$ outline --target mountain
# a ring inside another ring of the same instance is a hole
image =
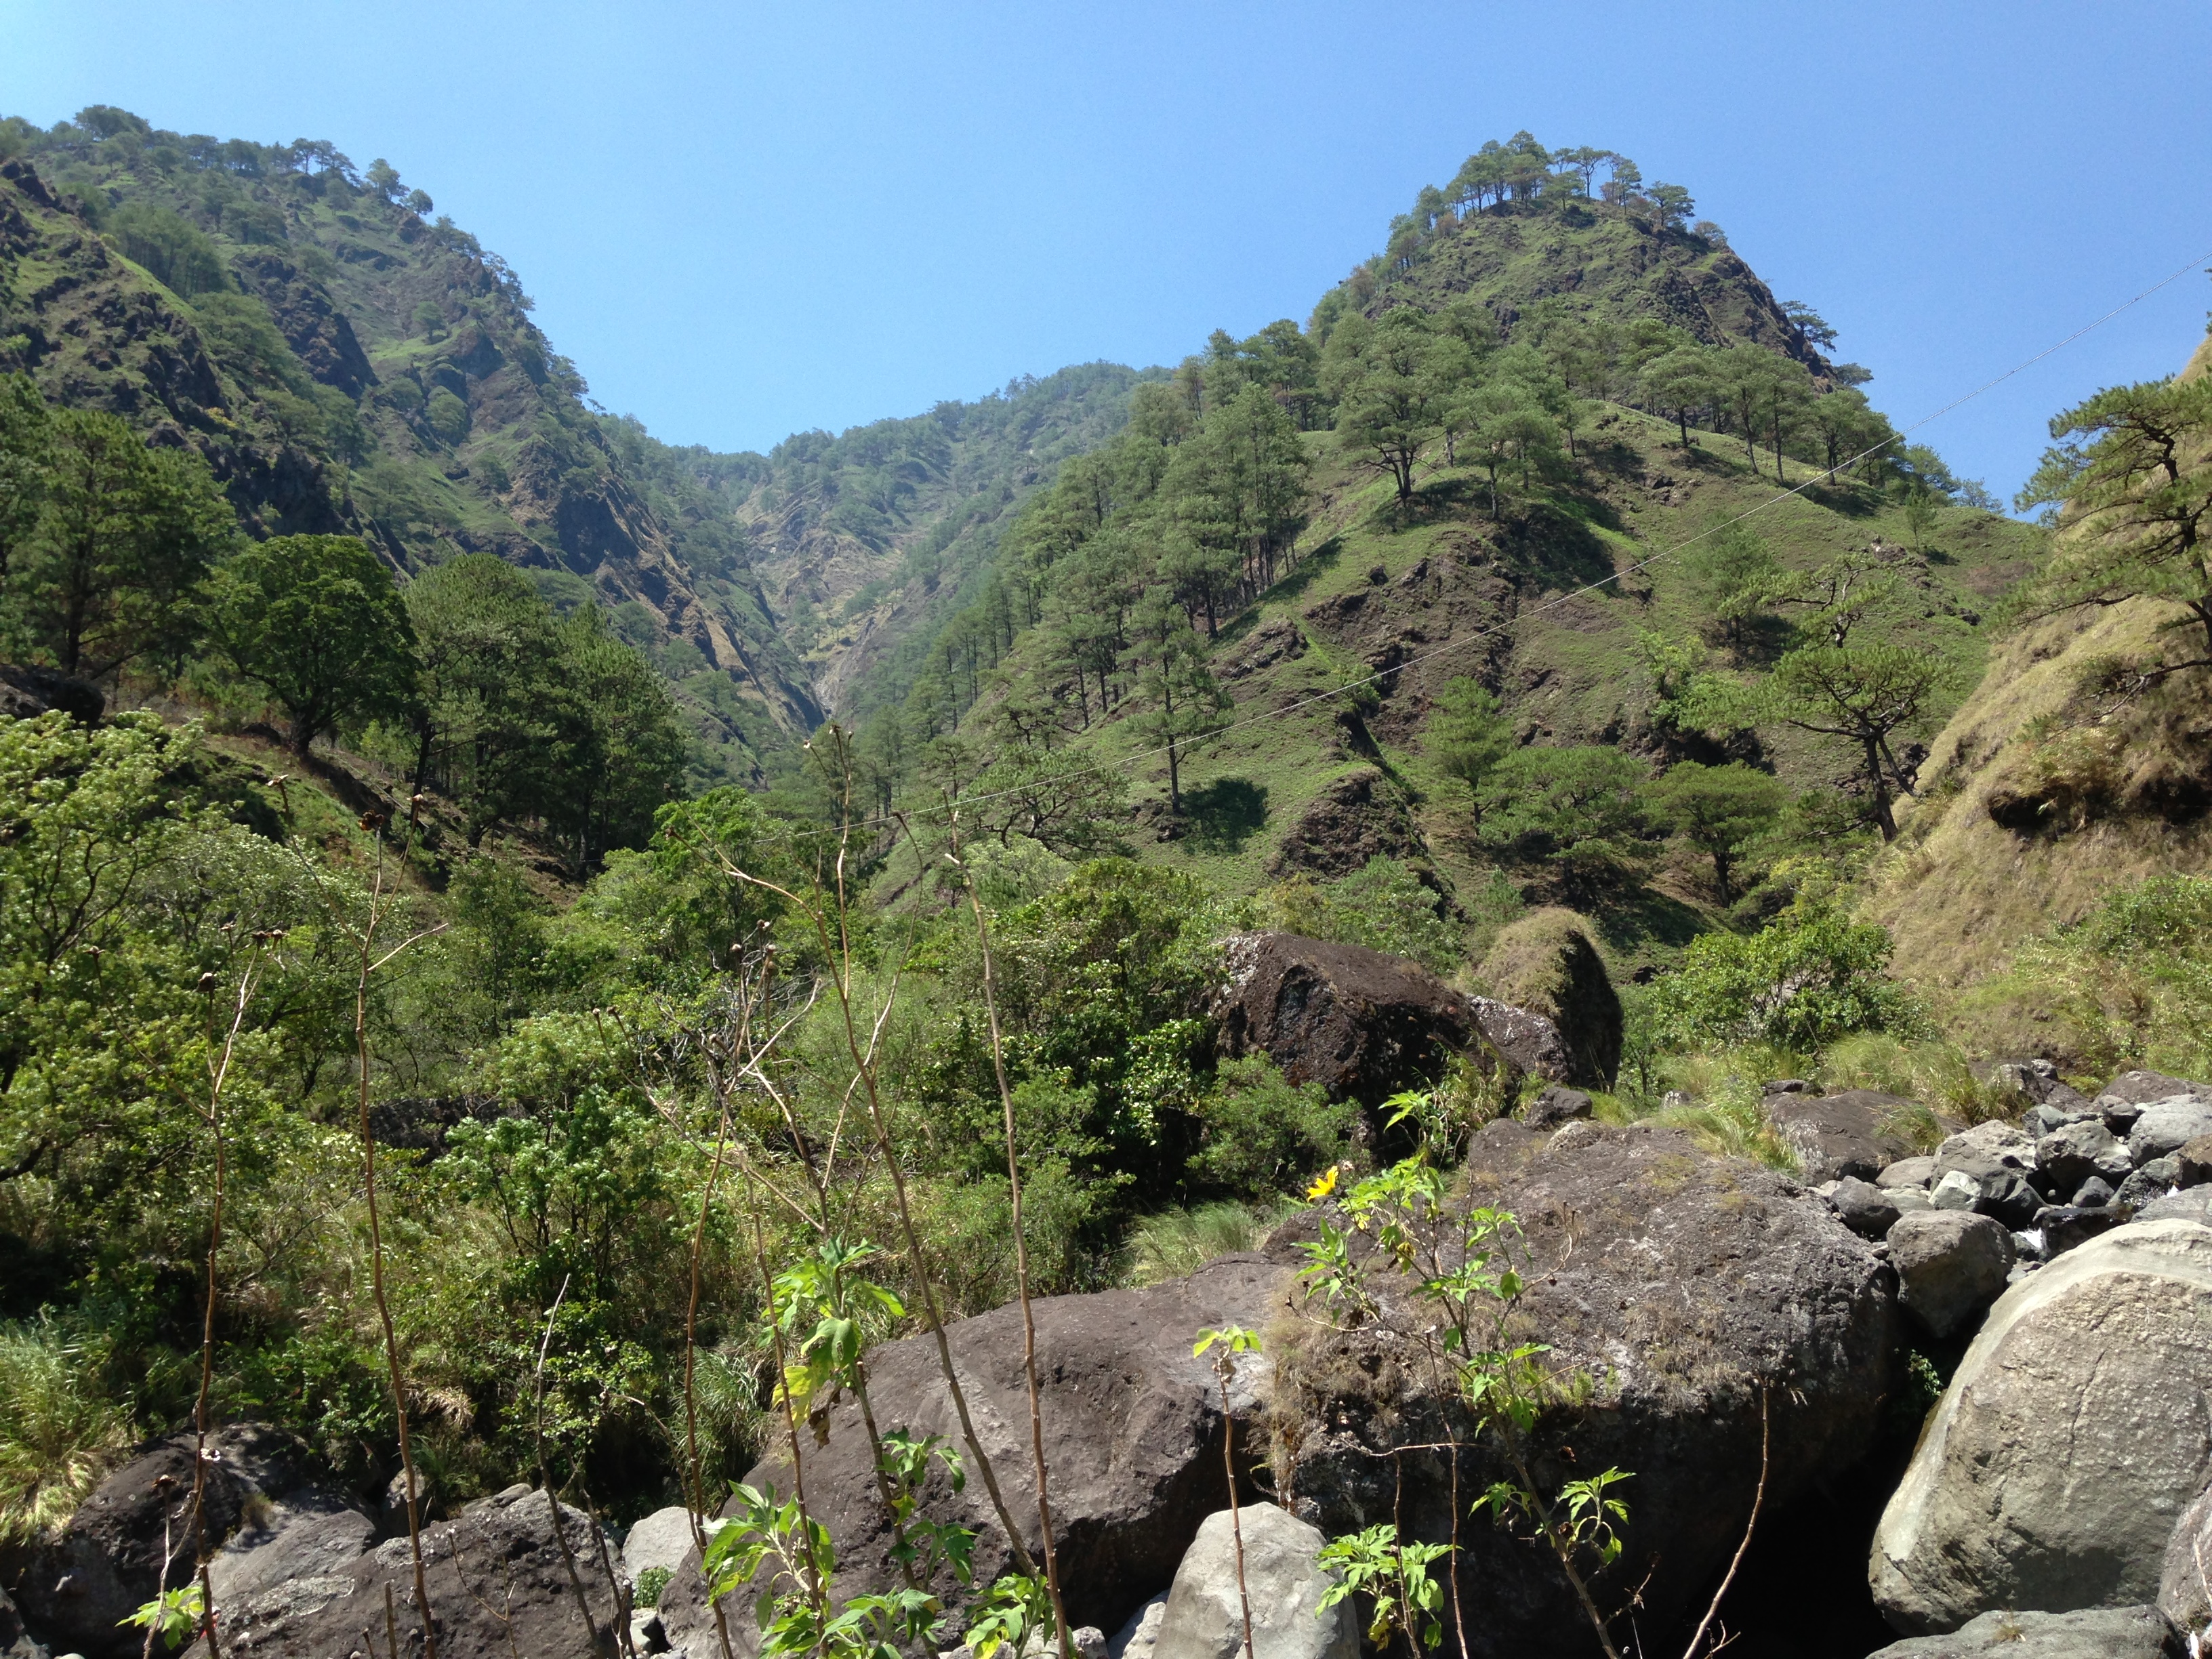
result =
[[[254,533],[349,531],[410,574],[462,552],[490,551],[520,566],[561,609],[591,600],[675,683],[695,736],[694,778],[763,781],[908,627],[959,595],[1004,514],[1063,457],[1112,434],[1133,372],[1096,364],[842,434],[799,434],[765,456],[673,448],[591,404],[584,378],[537,327],[519,276],[380,161],[363,173],[326,143],[267,145],[160,131],[126,112],[98,106],[47,131],[11,118],[0,131],[0,372],[27,371],[51,400],[123,413],[158,443],[186,445],[206,456]]]

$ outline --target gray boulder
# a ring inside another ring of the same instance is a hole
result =
[[[2014,1228],[2026,1226],[2044,1200],[2031,1182],[2037,1170],[2034,1141],[2013,1126],[1992,1120],[1948,1137],[1936,1153],[1935,1174],[1939,1189],[1951,1174],[1964,1174],[1978,1184],[1973,1209]]]
[[[2163,1659],[2171,1650],[2171,1631],[2157,1607],[2144,1606],[2062,1613],[2000,1610],[1978,1615],[1952,1634],[1916,1637],[1884,1646],[1869,1659]]]
[[[1361,1631],[1352,1602],[1342,1602],[1322,1613],[1319,1601],[1332,1582],[1316,1560],[1326,1540],[1318,1529],[1267,1502],[1244,1505],[1237,1520],[1243,1536],[1243,1581],[1250,1608],[1254,1659],[1359,1659]],[[1226,1510],[1207,1517],[1176,1571],[1153,1651],[1153,1659],[1231,1659],[1243,1650],[1243,1607],[1231,1514]]]
[[[1929,1191],[1929,1206],[1938,1211],[1972,1212],[1981,1200],[1982,1183],[1978,1178],[1962,1170],[1950,1170],[1933,1183]]]
[[[2182,1514],[2169,1540],[2160,1574],[2158,1606],[2167,1620],[2179,1631],[2203,1635],[2212,1624],[2212,1590],[2208,1590],[2208,1579],[2212,1579],[2212,1487],[2208,1487]]]
[[[1152,1598],[1137,1610],[1107,1644],[1107,1659],[1152,1659],[1169,1599],[1164,1593]]]
[[[2169,1195],[2179,1185],[2180,1163],[2178,1154],[2151,1159],[2135,1170],[2121,1184],[2114,1197],[2114,1204],[2138,1212],[2154,1200]]]
[[[138,1659],[143,1634],[119,1624],[163,1588],[179,1589],[191,1578],[191,1510],[196,1437],[185,1432],[154,1443],[99,1484],[55,1540],[33,1553],[17,1591],[25,1620],[52,1644],[94,1659]],[[282,1431],[264,1425],[240,1424],[219,1427],[210,1436],[206,1482],[206,1530],[211,1540],[228,1540],[245,1525],[258,1536],[257,1514],[277,1517],[262,1541],[270,1541],[303,1517],[328,1516],[313,1547],[304,1532],[293,1534],[283,1553],[299,1550],[301,1560],[323,1559],[342,1535],[357,1535],[370,1524],[319,1480],[318,1467],[306,1447]],[[238,1567],[240,1558],[225,1551],[226,1573]],[[173,1552],[163,1578],[165,1538]]]
[[[2165,1219],[2185,1219],[2212,1226],[2212,1186],[2199,1186],[2152,1199],[2135,1212],[2132,1218],[2138,1222]]]
[[[1890,1259],[1899,1277],[1899,1300],[1935,1336],[1947,1336],[1978,1315],[2001,1295],[2017,1255],[2012,1238],[2000,1224],[1988,1217],[1961,1211],[1941,1211],[1901,1216],[1887,1235]]]
[[[466,1506],[457,1516],[423,1528],[426,1584],[441,1656],[473,1659],[522,1654],[532,1659],[598,1659],[614,1651],[618,1606],[600,1535],[585,1514],[566,1505],[558,1506],[562,1537],[554,1534],[555,1507],[544,1492],[520,1486]],[[392,1593],[402,1652],[422,1650],[422,1621],[414,1603],[412,1561],[407,1539],[389,1540],[336,1571],[280,1583],[224,1606],[219,1595],[224,1654],[251,1653],[257,1659],[324,1659],[379,1650],[385,1643],[386,1589]],[[204,1642],[187,1649],[185,1659],[206,1659]]]
[[[1877,1184],[1886,1189],[1911,1187],[1925,1189],[1932,1186],[1935,1177],[1935,1160],[1932,1155],[1917,1155],[1896,1160],[1881,1170],[1875,1178]]]
[[[1533,1130],[1540,1132],[1558,1127],[1571,1121],[1590,1119],[1594,1110],[1594,1102],[1589,1093],[1555,1084],[1544,1089],[1521,1113],[1521,1121]]]
[[[1832,1190],[1826,1194],[1828,1201],[1844,1224],[1863,1237],[1881,1239],[1899,1218],[1900,1211],[1897,1204],[1882,1188],[1853,1176],[1837,1181]]]
[[[1142,1605],[1107,1644],[1107,1659],[1152,1659],[1165,1612],[1168,1598],[1164,1592]]]
[[[658,1566],[672,1571],[683,1563],[694,1544],[690,1514],[685,1507],[678,1504],[656,1510],[635,1523],[624,1537],[621,1552],[622,1571],[634,1583],[643,1571]]]
[[[1231,1255],[1185,1278],[1145,1288],[1042,1298],[1034,1304],[1050,1492],[1066,1608],[1073,1621],[1113,1630],[1172,1576],[1203,1520],[1229,1501],[1223,1447],[1227,1430],[1212,1360],[1191,1354],[1199,1330],[1237,1323],[1261,1331],[1285,1310],[1292,1276],[1289,1261]],[[881,1430],[941,1436],[969,1462],[964,1490],[956,1496],[935,1476],[925,1500],[933,1518],[975,1528],[975,1584],[986,1587],[1011,1566],[1012,1554],[961,1435],[932,1337],[923,1334],[879,1346],[867,1355],[872,1410]],[[1039,1552],[1019,1307],[1015,1304],[955,1323],[946,1332],[964,1395],[1008,1508],[1033,1555]],[[902,1583],[857,1403],[848,1395],[825,1412],[826,1445],[807,1448],[804,1474],[810,1507],[837,1545],[841,1595],[890,1589]],[[696,1656],[719,1653],[696,1553],[689,1552],[658,1602],[670,1642]],[[1261,1449],[1255,1423],[1271,1360],[1252,1354],[1241,1360],[1229,1404],[1237,1420],[1237,1449]],[[724,1604],[734,1650],[749,1656],[758,1644],[750,1602],[735,1596]],[[745,1476],[755,1488],[793,1489],[786,1454],[777,1449]],[[946,1574],[933,1587],[957,1613],[974,1595]]]
[[[2042,1256],[2048,1261],[2124,1224],[2129,1218],[2127,1211],[2110,1205],[2092,1207],[2072,1206],[2048,1206],[2038,1212],[2033,1229],[2042,1241]]]
[[[1428,1085],[1455,1055],[1465,1055],[1486,1070],[1497,1054],[1513,1073],[1576,1082],[1567,1048],[1552,1022],[1529,1012],[1457,991],[1413,962],[1365,948],[1270,932],[1232,935],[1224,941],[1224,979],[1210,1007],[1220,1050],[1231,1057],[1263,1051],[1296,1083],[1318,1082],[1334,1098],[1355,1098],[1371,1108],[1398,1090]]]
[[[1780,1508],[1855,1466],[1881,1433],[1903,1348],[1892,1272],[1880,1255],[1792,1182],[1748,1162],[1708,1154],[1680,1134],[1650,1126],[1570,1125],[1547,1141],[1510,1122],[1492,1122],[1472,1139],[1456,1201],[1510,1209],[1526,1241],[1515,1253],[1528,1286],[1515,1316],[1516,1340],[1550,1345],[1546,1363],[1595,1384],[1593,1407],[1547,1414],[1530,1454],[1565,1478],[1614,1467],[1635,1472],[1620,1558],[1601,1577],[1606,1601],[1640,1593],[1644,1629],[1669,1627],[1704,1598],[1739,1543],[1760,1473],[1760,1391],[1774,1403],[1768,1504]],[[1396,1281],[1384,1281],[1381,1318],[1346,1331],[1310,1318],[1278,1342],[1271,1422],[1297,1510],[1334,1537],[1398,1516],[1405,1535],[1438,1543],[1452,1538],[1451,1455],[1437,1448],[1458,1437],[1460,1504],[1457,1571],[1473,1659],[1583,1659],[1590,1633],[1565,1579],[1521,1538],[1465,1517],[1469,1495],[1508,1475],[1492,1441],[1474,1432],[1449,1380],[1437,1378],[1411,1334],[1433,1318]]]
[[[2091,1177],[2100,1177],[2116,1187],[2133,1169],[2133,1161],[2127,1151],[2098,1117],[2087,1117],[2068,1123],[2035,1141],[2034,1160],[2053,1191],[2072,1192]]]
[[[2184,1144],[2174,1154],[2179,1167],[2179,1184],[2187,1188],[2212,1182],[2212,1134],[2196,1138]]]
[[[1832,1095],[1790,1094],[1766,1096],[1764,1103],[1777,1133],[1799,1158],[1806,1181],[1817,1183],[1849,1176],[1871,1181],[1912,1152],[1910,1139],[1895,1124],[1899,1115],[1915,1104],[1905,1097],[1869,1090],[1852,1090]]]
[[[2116,1188],[2101,1177],[2093,1176],[2083,1182],[2070,1198],[2070,1204],[2078,1208],[2100,1208],[2110,1206],[2116,1198]]]
[[[2212,1086],[2155,1072],[2138,1069],[2121,1073],[2107,1083],[2097,1096],[2094,1103],[2101,1110],[2115,1104],[2146,1105],[2153,1102],[2189,1096],[2212,1102]]]
[[[2187,1096],[2146,1104],[2128,1134],[2128,1152],[2136,1167],[2179,1153],[2185,1145],[2200,1137],[2212,1134],[2212,1101]]]
[[[2054,1612],[2142,1604],[2154,1597],[2178,1516],[2205,1486],[2211,1457],[2203,1402],[2212,1384],[2212,1228],[2175,1219],[2128,1224],[2065,1254],[2008,1290],[1982,1326],[1926,1430],[1877,1530],[1869,1570],[1876,1601],[1893,1626],[1907,1632],[1954,1629],[1985,1611],[2031,1605]]]

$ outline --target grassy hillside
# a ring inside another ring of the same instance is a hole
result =
[[[2142,671],[2172,659],[2179,605],[2144,599],[2037,618],[2002,643],[1984,678],[1931,744],[1926,794],[1907,819],[1905,836],[1878,872],[1868,910],[1896,934],[1900,963],[1930,988],[1954,989],[2002,970],[2022,943],[2083,920],[2104,899],[2152,875],[2212,872],[2212,787],[2203,759],[2212,732],[2212,690],[2201,670],[2146,680]],[[2192,381],[2212,373],[2212,340],[2200,345],[2180,378]]]
[[[1618,744],[1659,766],[1662,747],[1650,720],[1655,688],[1638,656],[1639,630],[1695,638],[1708,621],[1699,585],[1669,550],[1723,519],[1759,508],[1753,521],[1784,568],[1802,571],[1848,550],[1880,547],[1907,592],[1901,636],[1956,665],[1942,713],[1974,686],[1987,652],[1983,617],[2022,572],[2039,532],[1975,508],[1945,509],[1923,554],[1910,551],[1898,511],[1873,489],[1824,484],[1788,499],[1717,434],[1683,451],[1667,423],[1621,409],[1604,416],[1581,473],[1500,525],[1488,519],[1474,467],[1435,463],[1424,471],[1411,517],[1399,513],[1388,484],[1348,466],[1327,434],[1313,434],[1316,515],[1294,570],[1225,629],[1208,655],[1235,702],[1227,734],[1197,748],[1182,769],[1185,819],[1167,812],[1166,766],[1127,717],[1097,724],[1067,739],[1067,760],[1105,767],[1131,781],[1131,845],[1142,860],[1195,873],[1217,890],[1249,895],[1290,878],[1342,878],[1377,853],[1429,867],[1458,912],[1474,922],[1469,949],[1521,905],[1558,896],[1544,871],[1504,868],[1474,840],[1471,794],[1427,752],[1428,728],[1447,681],[1472,676],[1494,690],[1524,744]],[[1718,911],[1708,871],[1688,854],[1670,854],[1649,883],[1613,890],[1596,908],[1618,967],[1631,972],[1664,962]],[[1799,792],[1848,784],[1851,757],[1802,733],[1771,733],[1748,751]],[[1773,659],[1785,636],[1778,617],[1739,651],[1714,653],[1750,669]],[[1016,647],[1000,672],[1012,685],[1039,659],[1042,640]],[[1370,706],[1328,694],[1348,680],[1376,675]],[[987,731],[995,706],[985,702],[962,729]]]

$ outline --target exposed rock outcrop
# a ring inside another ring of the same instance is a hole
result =
[[[194,1552],[185,1533],[191,1525],[195,1436],[185,1432],[154,1443],[99,1484],[54,1540],[33,1553],[18,1592],[26,1621],[58,1650],[73,1650],[90,1659],[137,1659],[143,1633],[120,1624],[162,1588],[167,1549],[167,1588],[177,1589],[191,1580]],[[293,1517],[333,1516],[327,1525],[365,1528],[368,1517],[349,1510],[340,1496],[320,1483],[307,1449],[283,1432],[262,1425],[241,1424],[220,1428],[210,1436],[206,1477],[206,1531],[214,1543],[232,1538],[242,1526],[283,1532]],[[239,1563],[232,1554],[226,1573]]]
[[[1897,1124],[1899,1115],[1914,1104],[1904,1097],[1871,1090],[1853,1090],[1826,1096],[1802,1093],[1772,1094],[1765,1101],[1768,1115],[1781,1137],[1798,1156],[1805,1179],[1816,1183],[1850,1176],[1872,1182],[1886,1169],[1910,1154],[1912,1143]]]
[[[1882,1648],[1869,1659],[2164,1659],[2172,1652],[2171,1631],[2155,1607],[2132,1607],[2063,1613],[1998,1610],[1978,1616],[1954,1633],[1909,1638]]]
[[[607,1659],[616,1652],[617,1598],[598,1531],[585,1514],[564,1504],[557,1509],[567,1551],[553,1529],[554,1507],[544,1492],[517,1486],[424,1528],[425,1579],[442,1659]],[[422,1651],[422,1621],[414,1602],[412,1565],[408,1540],[392,1539],[336,1569],[276,1581],[225,1605],[218,1593],[224,1653],[249,1653],[259,1659],[333,1659],[386,1650],[388,1588],[402,1654]],[[187,1650],[186,1659],[206,1659],[203,1642]]]

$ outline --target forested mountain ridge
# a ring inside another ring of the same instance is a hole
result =
[[[1790,356],[1820,376],[1833,369],[1818,348],[1828,331],[1805,307],[1786,307],[1729,246],[1720,228],[1705,220],[1686,228],[1687,197],[1666,210],[1592,198],[1583,190],[1547,198],[1540,190],[1479,208],[1460,187],[1460,211],[1431,186],[1412,212],[1394,222],[1388,252],[1358,268],[1316,306],[1316,323],[1323,328],[1349,308],[1373,317],[1397,304],[1413,303],[1432,310],[1461,294],[1477,298],[1506,331],[1547,301],[1561,302],[1571,315],[1624,322],[1641,317],[1680,328],[1707,346],[1745,341]]]
[[[660,445],[631,418],[606,423],[615,449],[659,501],[663,491],[683,499],[672,510],[686,520],[715,514],[749,546],[752,574],[786,642],[804,664],[819,707],[848,718],[904,690],[907,661],[928,641],[932,623],[964,600],[1013,507],[1064,459],[1097,447],[1124,424],[1128,392],[1144,375],[1115,364],[1093,363],[1012,381],[1003,392],[969,403],[945,401],[923,416],[880,421],[835,435],[819,430],[792,435],[765,456]]]
[[[0,155],[14,155],[0,184],[0,371],[26,369],[54,404],[119,412],[154,439],[206,455],[251,532],[360,533],[399,572],[417,574],[462,553],[489,552],[524,569],[557,609],[592,599],[675,686],[692,737],[695,779],[765,781],[845,689],[854,667],[887,651],[902,617],[945,602],[976,564],[998,516],[1063,454],[1100,440],[1119,425],[1130,371],[1094,365],[846,434],[801,434],[767,457],[673,449],[591,404],[584,379],[538,330],[517,276],[380,161],[363,173],[325,143],[270,146],[158,131],[128,112],[101,107],[45,131],[15,118],[0,125]]]

